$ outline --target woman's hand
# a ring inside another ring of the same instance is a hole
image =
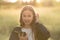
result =
[[[27,34],[26,36],[20,36],[20,40],[28,40]]]
[[[21,32],[20,35],[20,40],[28,40],[27,34],[25,32]]]

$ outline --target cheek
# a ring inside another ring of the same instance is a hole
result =
[[[22,21],[25,23],[31,24],[30,23],[32,22],[33,18],[34,17],[29,17],[25,18],[27,17],[22,17]]]
[[[31,17],[30,19],[32,22],[33,18],[33,17]]]
[[[26,17],[22,17],[22,21],[24,22],[25,18]]]
[[[30,17],[29,20],[30,24],[32,22],[33,18],[34,17]]]

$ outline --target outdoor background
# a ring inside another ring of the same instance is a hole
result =
[[[32,5],[34,8],[35,12],[39,14],[39,19],[41,24],[42,22],[43,26],[44,24],[45,26],[48,30],[50,32],[51,36],[49,40],[60,40],[60,0],[0,0],[0,40],[9,40],[9,37],[11,33],[14,28],[19,26],[20,22],[19,24],[20,14],[21,10],[23,6],[28,5]]]

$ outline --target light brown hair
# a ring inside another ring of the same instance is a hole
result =
[[[20,19],[20,25],[23,26],[24,26],[24,22],[22,20],[22,15],[24,11],[28,10],[32,12],[33,14],[33,19],[31,23],[32,26],[35,22],[36,20],[35,12],[31,6],[25,6],[21,12]]]
[[[35,39],[36,40],[38,40],[38,33],[39,31],[38,26],[37,28],[35,22],[36,24],[36,18],[34,9],[30,6],[25,6],[21,12],[20,19],[20,23],[21,27],[24,27],[24,22],[22,20],[22,16],[24,11],[28,10],[32,12],[33,12],[33,19],[30,25],[31,25],[32,32],[34,33]]]

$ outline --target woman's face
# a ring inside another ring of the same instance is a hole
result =
[[[29,10],[25,10],[22,15],[22,21],[23,21],[25,25],[30,25],[31,21],[32,23],[33,17],[33,12]]]

